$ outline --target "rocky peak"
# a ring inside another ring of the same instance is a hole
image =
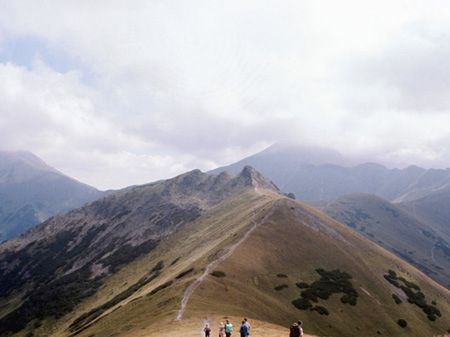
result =
[[[279,188],[271,181],[265,177],[253,167],[246,165],[242,170],[236,178],[240,182],[246,186],[252,186],[256,188],[261,188],[270,189],[279,192]]]

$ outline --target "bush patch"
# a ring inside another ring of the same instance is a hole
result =
[[[310,284],[303,282],[296,283],[296,286],[302,290],[299,298],[292,301],[293,305],[300,310],[304,310],[311,309],[311,311],[315,311],[322,315],[328,315],[329,311],[325,307],[317,305],[313,307],[312,302],[318,303],[319,299],[324,300],[328,300],[331,295],[343,293],[341,300],[342,304],[356,305],[359,294],[354,288],[351,281],[352,277],[351,275],[338,269],[327,271],[321,268],[315,270],[320,275],[320,279]]]

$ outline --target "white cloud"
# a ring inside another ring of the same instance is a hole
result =
[[[58,70],[56,61],[37,51],[33,65],[22,65],[14,58],[0,65],[0,140],[2,147],[31,149],[62,170],[96,186],[117,187],[166,177],[196,167],[206,169],[238,159],[275,141],[288,140],[331,147],[354,154],[366,155],[390,163],[411,162],[425,164],[450,165],[450,155],[441,149],[448,144],[450,129],[448,68],[450,20],[449,5],[444,1],[298,1],[210,1],[64,1],[47,1],[43,4],[32,1],[1,2],[0,23],[0,55],[7,46],[6,41],[25,37],[45,42],[45,48],[64,59],[70,71]]]

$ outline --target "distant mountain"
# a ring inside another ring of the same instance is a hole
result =
[[[352,228],[372,241],[377,243],[415,266],[450,290],[450,240],[441,234],[426,222],[420,220],[396,205],[373,195],[363,194],[354,194],[341,197],[325,206],[323,210],[334,219]]]
[[[389,169],[381,165],[373,163],[367,163],[356,165],[335,152],[317,148],[290,146],[276,144],[263,151],[233,164],[215,169],[210,172],[216,174],[224,171],[237,172],[246,165],[252,165],[264,175],[272,180],[285,192],[293,192],[298,199],[306,201],[330,201],[347,194],[356,193],[367,193],[376,195],[391,201],[407,201],[419,198],[450,185],[450,169],[443,170],[435,169],[425,169],[415,166],[411,166],[404,169]]]
[[[0,242],[15,237],[35,225],[58,213],[62,213],[99,198],[103,193],[90,186],[81,183],[63,174],[45,163],[30,152],[8,152],[0,151]]]
[[[430,193],[423,197],[410,201],[406,201],[399,204],[400,207],[412,214],[422,221],[433,227],[436,232],[440,233],[441,236],[445,236],[448,241],[450,241],[450,185]],[[448,251],[448,252],[450,256],[450,251]]]
[[[450,292],[404,261],[308,205],[285,197],[272,182],[250,167],[245,167],[236,176],[225,173],[213,176],[195,170],[171,179],[122,190],[64,215],[51,218],[19,237],[0,246],[0,336],[92,337],[115,336],[198,336],[207,321],[215,328],[224,318],[233,320],[236,335],[239,325],[237,320],[248,316],[252,324],[252,334],[270,337],[286,335],[288,325],[302,317],[308,333],[324,336],[415,336],[419,337],[443,335],[450,326]]]

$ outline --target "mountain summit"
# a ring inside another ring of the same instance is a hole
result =
[[[238,176],[237,180],[241,182],[245,185],[252,186],[256,188],[263,188],[275,191],[279,191],[278,187],[271,181],[265,177],[255,169],[247,164]]]

